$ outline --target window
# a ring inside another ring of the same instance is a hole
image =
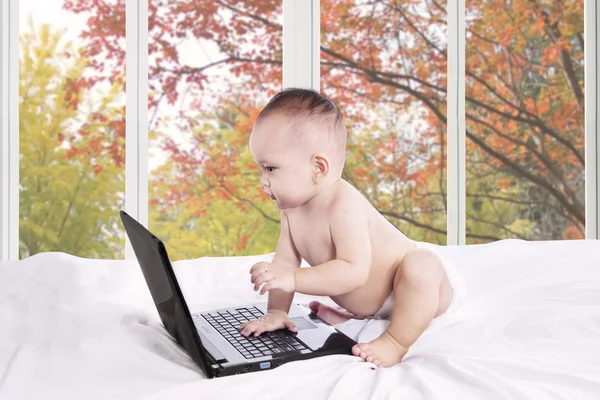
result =
[[[584,45],[583,0],[569,0],[558,2],[467,0],[466,86],[467,184],[467,238],[470,243],[510,238],[539,240],[584,238],[585,233],[584,106]]]
[[[374,2],[358,0],[335,1],[321,0],[321,90],[337,103],[344,113],[349,132],[349,144],[345,178],[361,191],[379,211],[412,239],[446,244],[446,70],[447,66],[445,2],[420,1],[412,2]]]
[[[20,190],[19,213],[19,257],[24,258],[40,252],[59,251],[82,257],[99,258],[122,258],[124,250],[124,234],[115,211],[123,206],[124,180],[125,101],[124,92],[124,68],[106,52],[96,53],[93,48],[105,33],[86,26],[86,18],[97,22],[105,17],[102,13],[90,12],[59,0],[38,1],[32,0],[20,0],[19,5],[20,18],[19,93],[19,186]],[[123,20],[114,22],[110,29],[124,37],[125,26]],[[115,50],[124,52],[123,42],[114,42]],[[125,12],[115,3],[113,13]],[[104,79],[109,70],[111,80]]]
[[[207,6],[207,2],[192,2],[184,7],[173,1],[149,0],[149,121],[150,125],[149,186],[149,229],[168,243],[171,257],[175,259],[267,253],[274,250],[279,234],[279,213],[272,201],[265,196],[259,183],[260,173],[248,149],[248,139],[255,118],[270,97],[282,88],[282,1],[258,0],[248,2],[220,1]]]
[[[413,239],[445,244],[482,243],[511,237],[531,240],[600,238],[600,138],[598,134],[597,2],[590,0],[551,2],[516,0],[425,0],[405,1],[323,0],[175,1],[159,0],[46,1],[6,0],[1,4],[1,67],[0,120],[2,128],[0,258],[14,260],[51,250],[92,258],[131,257],[117,211],[125,208],[167,243],[172,259],[268,253],[274,250],[279,233],[279,211],[263,193],[259,183],[260,173],[248,150],[248,138],[255,118],[270,97],[284,86],[308,86],[321,90],[340,106],[351,134],[345,176],[395,225]]]

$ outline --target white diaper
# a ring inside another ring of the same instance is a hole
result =
[[[425,242],[415,242],[415,247],[419,249],[426,249],[436,254],[440,259],[445,269],[451,285],[453,289],[453,295],[451,303],[447,310],[441,315],[436,318],[451,315],[463,302],[466,295],[464,283],[462,277],[453,263],[443,256],[439,250],[441,246]],[[353,319],[335,326],[340,330],[350,337],[356,338],[365,325],[365,320],[357,320]],[[392,292],[384,302],[378,311],[371,317],[367,317],[366,320],[375,319],[388,319],[392,312],[394,304],[394,293]]]

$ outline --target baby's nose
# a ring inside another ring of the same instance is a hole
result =
[[[262,186],[267,187],[269,186],[268,180],[263,176],[265,175],[261,176],[260,182]]]

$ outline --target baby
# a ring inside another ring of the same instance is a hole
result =
[[[375,315],[391,319],[388,328],[382,335],[370,342],[354,345],[353,354],[377,365],[387,367],[399,363],[408,350],[434,319],[448,309],[453,297],[453,288],[440,258],[430,250],[421,249],[381,215],[356,189],[342,178],[347,138],[347,132],[340,112],[332,101],[315,91],[303,89],[286,89],[274,96],[259,115],[251,133],[249,145],[254,158],[262,170],[261,184],[266,195],[270,197],[281,211],[281,232],[272,263],[260,262],[251,267],[251,281],[261,294],[268,292],[268,312],[263,318],[241,324],[241,333],[246,336],[283,328],[297,331],[287,315],[295,292],[328,297],[348,312],[341,312],[317,302],[310,303],[311,310],[331,324],[341,323],[350,318],[362,318]],[[311,268],[299,268],[303,258]]]

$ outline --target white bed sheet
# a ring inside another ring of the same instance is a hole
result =
[[[441,252],[457,266],[463,277],[467,293],[463,305],[451,315],[439,317],[417,342],[402,363],[392,368],[378,370],[352,356],[332,356],[287,364],[274,370],[210,380],[202,378],[196,365],[166,336],[136,262],[81,259],[61,253],[40,254],[22,261],[0,263],[0,399],[285,399],[600,399],[600,241],[550,242],[528,242],[508,240],[485,245],[440,248]],[[175,262],[174,267],[192,312],[262,300],[250,287],[248,270],[254,261],[270,259],[270,255],[251,257],[212,258]],[[375,337],[385,329],[386,321],[371,321],[361,335],[361,340]],[[308,302],[313,297],[297,296],[297,301]]]

